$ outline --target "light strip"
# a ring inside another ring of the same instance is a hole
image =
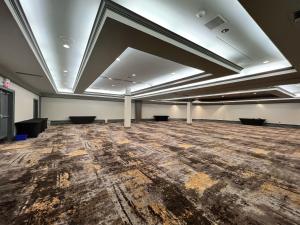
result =
[[[221,85],[231,83],[235,83],[237,82],[250,80],[262,78],[275,76],[292,73],[297,72],[295,69],[289,69],[287,70],[259,75],[253,75],[242,78],[236,79],[231,79],[236,75],[232,75],[224,77],[208,80],[195,83],[167,89],[163,90],[155,91],[133,96],[134,99],[139,98],[146,97],[150,97],[165,94],[176,93],[174,92],[183,91],[197,89],[207,87]]]
[[[281,101],[300,100],[300,98],[277,98],[275,99],[267,99],[251,100],[243,100],[227,101],[221,101],[211,102],[207,102],[199,101],[202,103],[196,103],[199,104],[212,104],[221,103],[219,104],[226,103],[237,103],[241,102],[239,103],[246,102],[258,102],[275,101]]]
[[[257,93],[262,92],[274,91],[278,91],[288,95],[292,97],[296,97],[292,94],[284,91],[279,88],[269,88],[265,89],[261,89],[251,90],[242,91],[228,92],[213,94],[202,95],[190,96],[182,97],[167,99],[161,99],[166,101],[173,100],[190,99],[199,98],[211,97],[220,96],[225,96],[237,94]]]
[[[299,100],[300,102],[300,97],[296,97],[298,98],[285,98],[267,99],[247,100],[223,101],[214,101],[210,102],[204,101],[199,101],[199,103],[192,103],[195,105],[199,105],[208,104],[217,105],[227,103],[235,103],[252,102],[259,102],[278,101],[295,101]],[[155,102],[159,102],[172,103],[183,104],[182,102],[174,101],[156,100],[149,100]]]

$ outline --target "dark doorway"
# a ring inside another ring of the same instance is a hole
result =
[[[14,92],[10,90],[4,88],[0,88],[0,140],[8,139],[12,139],[14,134]]]
[[[33,118],[35,119],[39,117],[39,101],[36,99],[34,99],[33,102]]]

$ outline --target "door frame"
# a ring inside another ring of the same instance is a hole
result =
[[[39,104],[39,99],[34,98],[33,101],[33,119],[39,118],[39,106],[40,102]]]
[[[0,90],[9,94],[8,101],[8,112],[9,116],[8,125],[8,140],[12,140],[14,139],[14,135],[15,125],[14,126],[15,118],[15,94],[14,90],[9,89],[5,88],[2,86],[0,86]]]

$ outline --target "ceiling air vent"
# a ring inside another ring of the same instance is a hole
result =
[[[209,29],[212,30],[221,25],[227,22],[220,16],[218,16],[216,17],[204,25]]]
[[[295,12],[294,15],[294,21],[296,22],[300,22],[300,10],[299,10]]]

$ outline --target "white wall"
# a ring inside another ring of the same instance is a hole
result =
[[[167,115],[171,117],[169,118],[175,118],[177,119],[182,118],[186,118],[186,105],[170,105],[152,104],[143,104],[142,107],[142,118],[145,119],[149,119],[153,118],[154,115]]]
[[[256,104],[234,105],[199,105],[193,107],[193,119],[206,119],[221,120],[238,121],[240,117],[253,118],[262,118],[267,119],[267,123],[274,123],[289,124],[300,125],[300,103],[282,103],[278,104]]]
[[[35,99],[39,99],[39,96],[25,89],[14,83],[12,83],[10,89],[14,90],[15,92],[15,122],[18,122],[23,120],[32,119],[33,117],[33,100]],[[0,83],[2,84],[3,79],[4,78],[0,77]]]
[[[91,100],[72,99],[56,98],[52,98],[42,97],[42,117],[48,118],[50,120],[68,120],[70,116],[96,116],[96,119],[102,120],[109,119],[123,119],[123,115],[124,111],[123,107],[124,103],[122,102],[103,101]],[[134,118],[134,104],[132,104],[132,118]]]
[[[253,118],[266,118],[268,123],[276,123],[300,125],[300,103],[283,103],[279,104],[258,104],[236,105],[203,105],[193,106],[192,112],[193,114],[193,119],[206,119],[219,120],[238,121],[240,117]],[[88,100],[53,98],[46,98],[42,97],[42,117],[46,117],[50,120],[67,120],[69,116],[84,115],[93,115],[97,116],[97,119],[123,119],[123,102],[114,102],[104,101]],[[142,119],[151,119],[155,115],[168,115],[172,118],[177,119],[182,119],[186,118],[186,105],[172,105],[150,104],[143,104],[142,109]],[[134,118],[134,104],[132,104],[132,118]]]

